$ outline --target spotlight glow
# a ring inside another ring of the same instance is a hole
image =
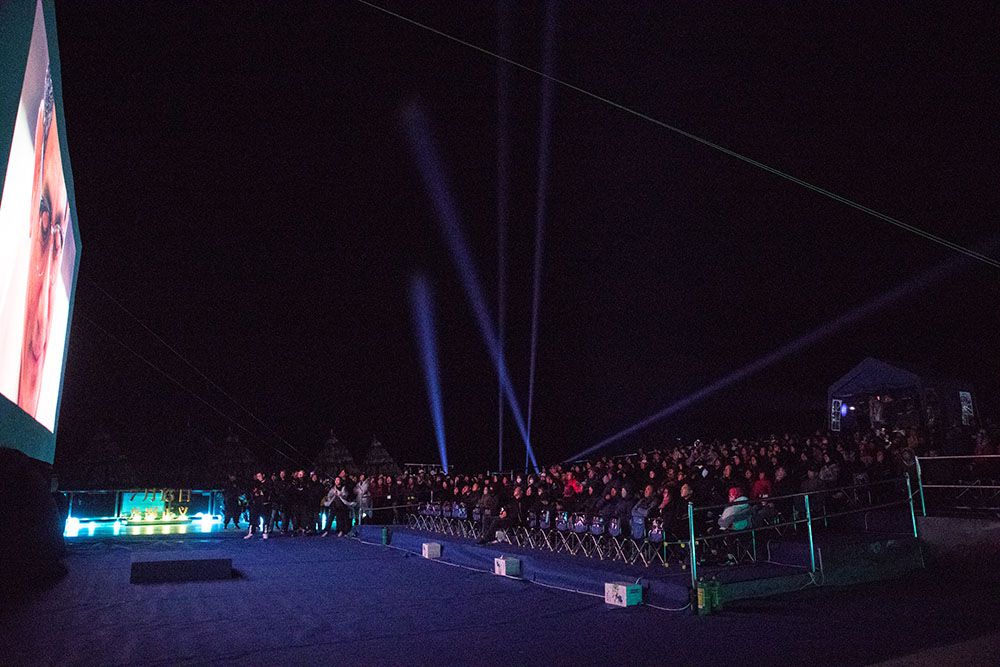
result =
[[[499,61],[497,73],[498,114],[497,119],[498,130],[497,181],[497,333],[501,363],[505,363],[506,270],[506,258],[508,209],[509,117],[508,93],[509,89],[509,66],[503,61]],[[507,27],[509,9],[506,0],[498,0],[498,49],[501,54],[506,54],[509,49],[509,34]],[[502,381],[498,375],[498,470],[504,470],[503,454],[504,434],[504,393]]]
[[[443,471],[448,474],[448,467],[438,360],[436,345],[436,335],[433,314],[433,304],[429,284],[425,276],[417,275],[411,279],[410,296],[412,315],[422,362],[426,390]]]
[[[750,363],[612,435],[566,460],[578,460],[691,406],[736,383],[755,375],[787,357],[819,342],[849,326],[946,277],[968,262],[968,258],[963,256],[943,262],[912,280],[905,282],[804,335],[789,342],[768,354]]]
[[[531,434],[533,416],[541,288],[542,259],[543,255],[551,140],[553,84],[553,70],[555,31],[555,3],[550,0],[547,4],[545,31],[543,50],[543,70],[547,78],[542,79],[539,144],[536,201],[535,242],[533,268],[532,313],[530,343],[529,378],[527,405],[527,432]]]
[[[504,361],[496,334],[496,327],[486,305],[477,271],[461,226],[458,211],[446,182],[426,116],[421,108],[414,104],[405,109],[404,118],[408,138],[426,188],[468,299],[469,299],[476,322],[498,374],[517,427],[527,448],[529,457],[535,470],[539,470],[527,430],[522,410],[516,396]]]

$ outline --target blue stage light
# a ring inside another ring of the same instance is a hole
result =
[[[535,251],[533,265],[532,313],[530,341],[529,380],[527,403],[527,432],[531,434],[534,409],[534,394],[536,370],[541,289],[542,260],[544,248],[544,240],[550,155],[553,95],[554,84],[551,78],[542,79],[537,186],[536,194]],[[550,0],[547,4],[545,31],[543,46],[543,70],[546,75],[553,76],[553,70],[555,31],[555,3]]]
[[[436,345],[436,332],[434,324],[432,298],[428,281],[423,275],[417,275],[411,279],[410,296],[412,315],[422,364],[426,390],[443,471],[448,474],[448,465],[438,360]]]
[[[509,82],[510,76],[509,67],[506,62],[499,60],[497,74],[497,95],[498,99],[497,132],[498,149],[497,156],[497,335],[499,344],[501,363],[505,363],[506,270],[506,259],[509,189]],[[498,49],[503,56],[508,52],[510,39],[507,27],[509,10],[508,3],[504,0],[498,0]],[[503,446],[504,442],[504,391],[502,382],[498,374],[498,470],[504,470]]]
[[[845,404],[841,404],[840,412],[841,416],[847,416],[849,407]]]
[[[518,430],[527,449],[534,470],[539,470],[522,411],[511,382],[496,334],[496,327],[488,310],[477,271],[461,226],[458,211],[446,181],[426,117],[421,108],[413,103],[404,110],[404,117],[406,132],[420,172],[460,278],[461,283],[469,300],[476,322],[498,374]]]
[[[789,356],[813,345],[857,322],[948,276],[969,261],[967,257],[961,256],[939,264],[916,278],[905,282],[804,335],[787,343],[770,353],[750,363],[608,437],[571,457],[566,461],[577,460],[590,455],[605,447],[685,409],[740,381],[744,380],[764,370]],[[994,240],[989,247],[996,245]]]

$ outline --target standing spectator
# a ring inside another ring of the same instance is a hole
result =
[[[339,475],[335,480],[324,501],[330,509],[330,515],[326,529],[323,533],[324,538],[332,530],[335,522],[337,536],[347,536],[351,529],[351,507],[353,503],[349,500],[348,491],[342,479]]]
[[[242,510],[240,506],[239,499],[242,492],[235,475],[230,474],[226,483],[223,488],[224,515],[223,528],[227,530],[230,519],[238,531],[240,529],[239,520]]]
[[[370,486],[370,480],[362,473],[359,477],[358,481],[354,488],[355,499],[357,506],[359,526],[370,512],[372,505],[372,498]],[[446,501],[447,497],[443,495],[442,499]],[[445,486],[448,483],[444,482]]]
[[[271,507],[270,488],[263,472],[257,472],[251,485],[250,492],[250,521],[248,534],[243,539],[251,539],[255,531],[260,529],[260,524],[263,520],[262,539],[268,539],[268,521],[264,518],[270,511]]]

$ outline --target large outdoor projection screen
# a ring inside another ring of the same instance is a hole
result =
[[[17,448],[32,457],[50,463],[54,460],[57,424],[80,251],[73,186],[68,155],[53,2],[37,0],[10,0],[0,3],[0,159],[4,175],[0,195],[0,446]]]

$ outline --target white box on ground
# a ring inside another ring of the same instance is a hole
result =
[[[605,585],[605,601],[607,604],[624,607],[635,606],[641,604],[642,600],[642,587],[639,583],[617,582],[607,582]]]
[[[441,543],[429,542],[427,543],[422,543],[422,557],[430,559],[436,559],[441,557]]]
[[[502,556],[494,558],[494,572],[496,575],[512,577],[521,577],[521,564],[519,559],[511,557]]]

